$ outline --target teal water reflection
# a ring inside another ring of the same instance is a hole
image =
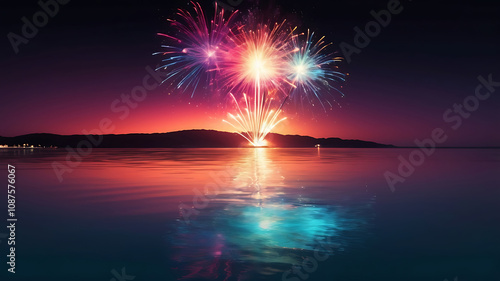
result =
[[[281,280],[283,273],[289,271],[293,266],[300,267],[303,262],[305,253],[327,256],[348,250],[351,241],[364,235],[369,227],[370,210],[375,201],[375,196],[367,194],[347,199],[339,193],[337,198],[329,196],[329,202],[336,200],[337,204],[330,204],[320,198],[309,197],[304,189],[312,186],[304,187],[300,181],[287,180],[290,175],[283,171],[279,164],[268,157],[268,153],[273,151],[265,148],[245,149],[240,159],[231,164],[232,173],[224,184],[219,181],[217,193],[205,188],[205,194],[194,199],[201,202],[196,210],[197,215],[190,215],[189,222],[179,218],[177,232],[172,241],[177,250],[174,257],[181,279],[197,279],[226,280],[231,277],[237,280],[265,280]],[[212,184],[211,189],[217,189]]]

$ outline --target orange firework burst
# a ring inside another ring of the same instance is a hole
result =
[[[224,60],[224,66],[225,71],[223,79],[226,83],[232,93],[246,93],[254,88],[263,87],[267,89],[275,88],[284,92],[283,85],[290,84],[285,74],[287,65],[286,59],[290,52],[290,43],[293,36],[293,30],[286,30],[285,21],[281,23],[276,23],[272,28],[268,25],[257,25],[254,29],[246,30],[247,27],[243,26],[237,29],[236,33],[233,33],[230,39],[231,43],[226,46],[230,49],[225,52],[227,56]]]

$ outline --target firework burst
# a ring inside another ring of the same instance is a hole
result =
[[[199,3],[191,2],[194,8],[194,14],[181,8],[177,13],[179,20],[167,19],[178,32],[177,36],[160,33],[157,34],[164,37],[171,43],[167,45],[162,45],[164,51],[155,53],[152,55],[164,55],[163,64],[157,70],[161,69],[170,70],[169,75],[165,78],[163,82],[170,81],[177,83],[176,87],[186,89],[193,88],[192,97],[202,78],[206,77],[209,84],[214,81],[215,73],[220,71],[219,63],[223,55],[221,52],[221,46],[227,38],[230,31],[230,27],[234,20],[237,11],[231,13],[227,19],[223,9],[218,9],[217,3],[215,9],[215,15],[213,20],[208,21]]]
[[[288,30],[285,25],[285,20],[281,23],[277,23],[272,26],[265,24],[258,24],[254,29],[250,29],[246,26],[241,26],[236,32],[231,34],[230,41],[226,46],[228,55],[223,64],[224,70],[223,80],[231,93],[247,93],[256,88],[262,87],[268,89],[272,88],[283,91],[283,86],[289,83],[285,75],[287,66],[286,59],[290,51],[290,41],[293,36],[293,30]]]
[[[337,85],[345,80],[345,76],[337,70],[336,63],[342,59],[326,51],[328,46],[323,37],[313,42],[314,33],[295,35],[296,28],[289,27],[285,21],[273,24],[253,23],[251,19],[245,25],[235,22],[235,12],[226,17],[223,9],[217,9],[213,20],[208,21],[198,3],[191,2],[194,8],[194,13],[180,9],[177,14],[180,20],[169,20],[179,35],[158,34],[171,41],[169,45],[162,45],[165,51],[154,53],[164,55],[163,64],[157,69],[165,69],[171,71],[164,81],[170,81],[178,88],[193,89],[192,97],[204,76],[211,85],[220,84],[217,88],[230,96],[235,105],[237,113],[228,115],[228,120],[222,120],[235,128],[251,145],[260,146],[265,145],[265,138],[274,127],[287,118],[281,116],[283,107],[289,99],[313,104],[317,101],[326,109],[325,103],[332,107],[329,97],[334,97],[336,92],[342,94]]]
[[[333,54],[326,51],[328,47],[332,43],[325,43],[323,36],[316,42],[313,41],[314,33],[307,32],[305,43],[299,41],[299,36],[293,38],[293,50],[287,59],[287,78],[291,81],[294,86],[291,90],[289,98],[306,102],[313,105],[316,101],[320,103],[325,110],[325,101],[331,108],[332,106],[329,98],[335,98],[334,93],[344,94],[338,88],[339,82],[345,82],[345,75],[337,70],[336,64],[343,59],[340,57],[335,57]]]

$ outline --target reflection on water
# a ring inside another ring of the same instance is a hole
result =
[[[204,202],[198,210],[196,216],[190,216],[189,222],[179,219],[177,231],[171,241],[177,248],[174,258],[177,263],[173,266],[180,271],[181,279],[195,279],[226,280],[230,277],[236,280],[248,280],[263,279],[266,275],[272,280],[280,280],[282,274],[293,266],[302,264],[305,253],[320,250],[322,256],[333,254],[331,250],[342,251],[349,248],[349,242],[353,237],[360,236],[367,226],[371,206],[374,202],[374,197],[367,196],[356,198],[357,202],[339,199],[337,205],[326,204],[319,198],[311,198],[300,192],[307,187],[286,180],[288,175],[281,172],[281,167],[269,158],[267,148],[246,149],[232,169],[235,171],[226,184],[220,187],[216,195],[206,189],[203,198],[196,199]]]
[[[137,280],[272,280],[413,281],[450,279],[457,275],[460,280],[500,280],[500,242],[500,203],[500,149],[439,149],[392,193],[383,176],[385,171],[398,169],[398,155],[408,155],[411,149],[343,149],[305,148],[297,149],[236,149],[96,149],[59,182],[50,165],[55,161],[65,163],[67,155],[66,150],[20,150],[0,149],[0,164],[5,167],[7,163],[16,165],[16,193],[19,230],[16,234],[19,270],[16,274],[17,280],[85,281],[92,280],[109,280],[114,277],[110,272],[114,268],[118,273],[123,268]],[[0,243],[0,250],[6,249],[7,243]]]

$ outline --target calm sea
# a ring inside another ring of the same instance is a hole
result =
[[[68,163],[66,150],[0,149],[1,176],[7,186],[7,163],[16,166],[16,274],[8,273],[7,216],[7,187],[1,195],[4,218],[0,232],[0,259],[2,280],[100,280],[104,281],[219,280],[302,280],[387,281],[500,280],[500,149],[438,149],[401,182],[396,183],[394,192],[389,188],[384,174],[387,170],[398,176],[399,155],[406,159],[413,149],[303,149],[242,148],[238,149],[96,149],[78,162]],[[53,168],[55,162],[68,167],[59,180]]]

